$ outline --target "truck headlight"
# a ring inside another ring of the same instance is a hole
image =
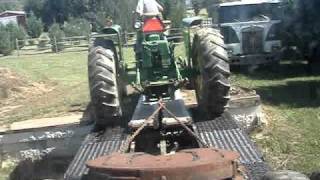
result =
[[[280,46],[278,45],[274,45],[273,44],[272,49],[273,52],[278,51],[280,50]]]
[[[227,48],[227,51],[229,56],[232,55],[233,55],[234,50],[231,48]]]

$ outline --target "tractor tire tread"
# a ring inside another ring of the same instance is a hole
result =
[[[193,53],[193,57],[197,56],[197,61],[203,61],[200,63],[203,67],[200,67],[201,75],[203,80],[202,89],[199,105],[206,113],[209,118],[214,118],[221,115],[224,112],[230,98],[229,93],[230,87],[230,83],[229,79],[230,75],[230,69],[228,55],[224,43],[223,37],[220,32],[211,28],[202,28],[197,31],[195,35],[194,44],[193,51],[198,51]]]
[[[114,52],[101,46],[93,47],[89,50],[88,61],[88,75],[91,100],[93,107],[95,116],[95,120],[97,125],[103,125],[112,124],[115,119],[116,118],[121,115],[121,109],[119,99],[119,95],[117,79],[117,73],[115,61],[114,56]]]

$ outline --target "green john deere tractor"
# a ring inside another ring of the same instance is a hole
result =
[[[123,99],[126,95],[125,85],[130,84],[136,88],[145,98],[147,102],[154,102],[160,99],[167,101],[175,99],[175,91],[180,88],[187,86],[195,89],[198,103],[200,108],[208,117],[212,118],[221,115],[224,111],[229,99],[229,92],[230,86],[229,79],[230,71],[228,61],[228,56],[224,44],[223,38],[218,30],[202,27],[202,19],[197,17],[184,19],[184,43],[186,51],[186,58],[178,57],[175,56],[175,43],[167,39],[167,34],[165,26],[159,18],[155,17],[145,18],[144,22],[136,23],[137,35],[137,42],[134,49],[136,54],[135,60],[131,59],[124,59],[123,36],[121,28],[116,25],[103,30],[103,35],[96,37],[93,46],[90,50],[88,63],[89,79],[91,99],[95,114],[96,124],[104,126],[118,121],[123,114],[124,106]]]

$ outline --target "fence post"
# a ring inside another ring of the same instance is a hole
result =
[[[15,41],[16,45],[17,55],[20,56],[19,47],[19,41],[16,37]]]
[[[88,37],[88,48],[90,48],[90,46],[91,40],[90,42],[91,38],[91,35],[90,34],[86,37]]]
[[[124,33],[124,38],[126,47],[128,47],[128,32],[126,30]]]
[[[69,40],[69,44],[70,43],[72,48],[74,48],[74,44],[73,39],[70,38]]]
[[[56,37],[54,35],[54,41],[55,49],[55,53],[58,53],[58,49]]]

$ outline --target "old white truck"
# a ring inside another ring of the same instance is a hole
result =
[[[225,38],[225,42],[232,65],[248,65],[255,66],[263,64],[268,64],[280,62],[280,50],[282,46],[282,43],[280,39],[281,29],[281,15],[282,13],[281,0],[241,0],[243,1],[238,1],[222,3],[214,8],[213,21],[215,25],[219,26]]]

